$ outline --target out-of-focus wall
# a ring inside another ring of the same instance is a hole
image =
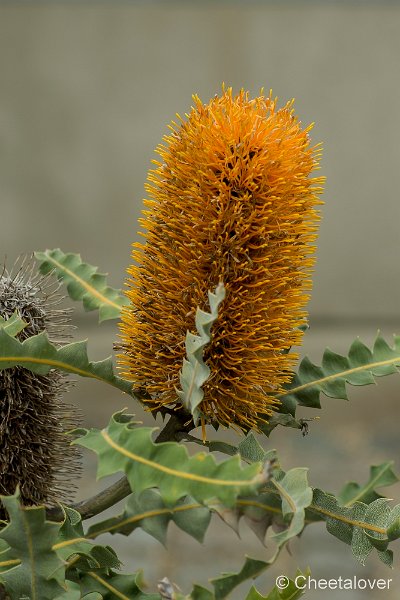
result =
[[[398,319],[400,294],[398,173],[400,164],[400,80],[398,70],[400,51],[400,5],[387,3],[245,2],[217,6],[218,2],[141,3],[93,2],[4,3],[0,5],[0,256],[7,254],[10,262],[18,253],[59,246],[66,251],[80,251],[85,259],[112,273],[112,283],[120,285],[129,259],[131,241],[136,240],[137,222],[144,192],[143,185],[155,148],[176,112],[185,113],[191,105],[191,94],[197,92],[205,101],[221,89],[221,82],[256,93],[263,86],[278,95],[282,102],[294,96],[298,113],[305,124],[316,121],[312,140],[324,142],[323,172],[327,180],[311,314],[313,318],[330,319],[341,317],[373,319],[375,325],[386,319]]]

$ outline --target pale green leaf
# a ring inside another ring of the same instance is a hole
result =
[[[130,535],[138,526],[165,545],[168,525],[172,521],[181,529],[202,543],[211,517],[210,509],[199,505],[189,498],[183,498],[173,507],[166,507],[158,491],[154,489],[148,489],[139,494],[132,493],[128,498],[123,513],[120,515],[92,525],[88,531],[88,536],[92,538],[106,532],[113,533],[120,533],[124,535]]]
[[[342,356],[328,349],[324,352],[321,366],[314,365],[307,356],[301,361],[298,372],[287,386],[287,391],[276,395],[285,405],[285,409],[281,412],[290,412],[293,417],[296,404],[314,408],[320,408],[320,393],[333,398],[347,399],[346,384],[355,385],[366,385],[374,383],[376,377],[392,374],[397,372],[400,365],[400,336],[394,336],[394,344],[391,348],[379,333],[371,350],[358,339],[354,341],[350,348],[348,356]]]
[[[65,517],[58,534],[56,543],[54,547],[58,555],[63,561],[67,561],[70,556],[77,553],[90,555],[93,548],[93,542],[86,539],[81,520],[81,516],[77,511],[65,506],[64,511]]]
[[[180,377],[181,390],[176,391],[183,405],[189,410],[193,417],[194,423],[197,424],[200,414],[199,406],[203,400],[204,394],[202,387],[210,375],[210,369],[203,359],[204,351],[205,347],[210,343],[211,337],[211,328],[217,319],[219,307],[225,297],[225,290],[224,286],[221,282],[217,287],[214,293],[208,292],[209,301],[211,312],[209,313],[197,308],[195,319],[195,323],[198,335],[187,332],[185,343],[186,351],[186,358],[184,359]]]
[[[362,486],[355,482],[351,482],[347,483],[338,495],[338,499],[341,504],[345,506],[351,506],[354,502],[359,501],[369,504],[381,496],[375,492],[376,488],[393,485],[394,483],[398,482],[398,478],[393,470],[394,461],[390,461],[374,466],[370,466],[370,475],[368,481]]]
[[[145,427],[136,427],[134,423],[127,422],[128,416],[118,412],[111,420],[107,430],[77,430],[77,434],[83,433],[76,443],[91,449],[97,453],[99,458],[98,469],[98,476],[102,477],[122,470],[126,474],[132,490],[138,494],[147,488],[158,487],[164,502],[169,506],[174,506],[178,500],[188,495],[201,503],[209,499],[216,498],[225,504],[232,506],[239,494],[253,494],[265,483],[265,477],[262,471],[262,465],[257,463],[241,468],[239,456],[236,456],[217,464],[213,455],[202,452],[190,457],[185,447],[175,442],[154,443],[151,438],[154,429]]]
[[[257,496],[238,499],[238,509],[239,517],[243,516],[247,525],[256,535],[260,542],[264,544],[266,533],[269,527],[273,525],[277,526],[281,531],[286,525],[282,513],[282,503],[280,495],[266,492]]]
[[[385,564],[391,564],[392,558],[392,551],[388,549],[389,542],[400,537],[400,528],[399,524],[400,512],[400,504],[391,509],[386,498],[379,498],[369,504],[357,501],[350,506],[341,506],[338,501],[333,495],[327,494],[321,490],[315,489],[310,509],[319,513],[326,522],[327,530],[333,535],[347,544],[351,545],[353,554],[360,563],[365,564],[366,559],[375,547],[379,557]]]
[[[6,320],[5,318],[0,315],[0,329],[4,330],[10,336],[14,337],[24,329],[28,324],[28,323],[19,316],[17,312],[14,312],[12,316]]]
[[[80,255],[71,253],[64,254],[59,248],[42,252],[35,252],[35,256],[39,263],[39,271],[44,274],[54,271],[58,278],[66,284],[68,293],[72,300],[82,301],[85,311],[99,310],[99,322],[111,319],[119,318],[122,307],[130,303],[121,291],[108,286],[105,274],[97,273],[97,268],[81,261]]]
[[[52,547],[56,540],[61,524],[47,521],[44,507],[33,507],[25,508],[21,507],[17,495],[11,496],[0,496],[1,500],[9,515],[10,521],[8,525],[0,531],[0,537],[9,545],[9,550],[0,554],[0,565],[5,562],[14,560],[17,564],[11,564],[1,570],[0,580],[5,586],[12,600],[18,600],[24,596],[34,600],[52,600],[63,591],[64,573],[63,564]]]
[[[255,462],[264,461],[266,457],[266,452],[259,443],[251,431],[246,437],[242,439],[238,446],[239,453],[242,459],[249,463]]]
[[[308,469],[304,468],[295,468],[290,470],[278,479],[276,477],[272,479],[272,483],[278,491],[282,500],[282,512],[283,516],[290,519],[290,523],[288,528],[274,535],[273,538],[276,543],[280,547],[303,530],[305,522],[305,509],[310,506],[313,498],[313,493],[312,488],[308,485],[307,476]]]
[[[45,375],[52,369],[57,369],[72,374],[95,379],[113,386],[127,393],[131,392],[132,384],[115,375],[111,356],[103,361],[93,362],[89,361],[86,341],[74,342],[58,348],[50,342],[45,331],[22,342],[6,333],[4,329],[0,328],[0,370],[6,369],[16,366],[22,366],[38,374]]]

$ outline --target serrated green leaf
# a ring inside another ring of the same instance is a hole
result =
[[[389,541],[387,535],[387,527],[391,514],[391,510],[388,503],[388,500],[384,498],[379,498],[373,502],[370,503],[365,511],[364,518],[365,523],[381,528],[386,532],[384,533],[379,533],[379,532],[363,530],[364,534],[371,546],[370,551],[373,547],[382,552],[386,552]],[[366,555],[361,557],[363,563],[369,552]]]
[[[64,573],[63,564],[52,547],[58,535],[60,524],[46,521],[45,507],[34,507],[24,508],[20,506],[17,493],[13,496],[0,496],[2,502],[8,513],[10,520],[9,524],[0,531],[0,537],[9,545],[9,550],[1,554],[0,562],[19,559],[17,564],[11,565],[1,571],[0,580],[5,586],[12,600],[17,600],[25,596],[33,600],[52,600],[63,591]]]
[[[81,552],[75,552],[72,567],[73,570],[77,570],[83,572],[93,572],[91,571],[102,572],[105,576],[109,569],[120,569],[121,563],[114,551],[110,546],[92,546],[90,550],[83,553]]]
[[[326,349],[323,355],[321,366],[314,365],[307,356],[301,361],[298,372],[287,386],[287,391],[276,396],[287,405],[287,410],[281,412],[288,412],[294,416],[295,404],[315,408],[320,408],[320,392],[324,393],[327,397],[347,399],[346,384],[355,385],[367,385],[375,382],[375,377],[387,375],[397,372],[400,365],[400,336],[394,336],[394,346],[391,348],[379,333],[372,351],[357,338],[350,347],[348,356],[343,356]]]
[[[138,494],[146,489],[155,487],[159,488],[161,496],[167,506],[174,506],[179,499],[189,495],[202,504],[209,499],[216,498],[224,504],[232,506],[239,494],[253,494],[266,482],[261,463],[242,467],[238,455],[217,464],[213,455],[202,452],[189,457],[186,447],[174,442],[154,443],[151,436],[155,429],[144,427],[136,427],[134,423],[127,421],[127,416],[122,411],[113,416],[107,429],[100,431],[95,429],[81,430],[85,434],[75,442],[96,452],[99,456],[98,469],[98,478],[124,470],[132,489]]]
[[[282,404],[279,408],[281,412],[277,412],[268,417],[268,422],[260,422],[258,426],[261,432],[265,434],[268,438],[274,428],[279,425],[296,429],[302,429],[304,426],[301,421],[295,419],[290,412],[282,412],[286,408]],[[295,411],[295,402],[293,408]]]
[[[271,563],[251,558],[247,556],[244,565],[239,573],[224,573],[221,577],[210,580],[214,588],[215,600],[222,600],[228,596],[232,590],[243,582],[249,579],[254,579],[269,567]]]
[[[373,549],[373,547],[364,531],[362,527],[354,526],[352,533],[351,548],[353,555],[360,563],[364,565],[367,557]],[[366,522],[365,516],[367,507],[361,503],[355,503],[352,508],[352,519],[356,522]]]
[[[253,585],[245,599],[246,600],[267,600],[268,596],[264,596],[260,593],[258,591]],[[276,597],[272,599],[275,600],[276,600]]]
[[[215,598],[214,594],[205,588],[196,584],[195,584],[191,593],[188,598],[188,600],[215,600]]]
[[[386,564],[391,564],[392,558],[392,551],[387,548],[390,541],[400,536],[400,528],[397,524],[400,514],[400,505],[396,505],[392,510],[388,505],[388,500],[384,498],[379,498],[368,505],[361,502],[356,502],[349,507],[341,506],[335,497],[315,488],[310,510],[319,512],[326,522],[327,530],[333,535],[347,544],[351,545],[353,554],[363,565],[367,557],[375,547],[378,552],[378,557]],[[389,529],[391,534],[389,538]]]
[[[39,271],[44,274],[54,271],[58,279],[66,284],[68,293],[72,300],[82,301],[85,311],[99,310],[99,322],[120,317],[120,313],[123,306],[130,303],[120,290],[109,287],[106,281],[106,275],[97,272],[97,268],[81,261],[80,255],[71,253],[64,254],[59,248],[42,252],[35,252],[35,257],[39,262]]]
[[[304,527],[305,519],[305,509],[310,506],[313,498],[313,493],[312,488],[308,485],[307,476],[308,469],[304,468],[294,468],[285,473],[281,479],[273,478],[272,483],[278,491],[282,499],[282,513],[284,517],[290,517],[290,524],[288,528],[274,535],[273,538],[279,547],[286,543],[287,541],[300,533]]]
[[[304,591],[301,587],[306,583],[306,579],[310,576],[310,571],[308,570],[303,574],[299,569],[296,574],[296,579],[292,580],[284,575],[280,576],[281,586],[279,588],[276,584],[273,589],[265,596],[259,593],[254,586],[251,589],[245,600],[297,600],[304,595]],[[300,577],[299,586],[295,585],[298,577]]]
[[[4,330],[10,336],[14,337],[24,329],[28,325],[29,324],[20,317],[17,312],[14,312],[12,316],[7,320],[0,315],[0,329]]]
[[[244,498],[239,498],[237,507],[238,513],[238,520],[242,515],[245,521],[248,526],[256,535],[260,542],[264,544],[265,536],[267,531],[270,526],[274,525],[281,529],[287,526],[283,520],[282,509],[282,502],[279,494],[264,493],[257,496]]]
[[[124,511],[121,515],[103,521],[91,526],[88,531],[88,537],[94,538],[103,533],[120,533],[124,535],[130,535],[136,528],[140,527],[150,535],[165,545],[168,524],[171,520],[181,529],[202,543],[211,517],[210,509],[199,505],[190,498],[184,498],[178,502],[176,506],[167,508],[158,491],[154,489],[148,489],[139,494],[132,494],[128,497]]]
[[[237,531],[239,520],[243,517],[246,523],[255,533],[263,544],[267,529],[273,524],[283,528],[284,524],[281,507],[282,503],[279,494],[264,493],[256,496],[242,497],[238,498],[234,507],[228,508],[217,502],[213,501],[207,502],[207,506],[203,506],[188,498],[178,502],[175,507],[166,507],[157,490],[149,489],[139,495],[133,494],[129,497],[124,512],[120,515],[95,524],[89,528],[88,537],[92,539],[104,533],[120,533],[128,536],[135,528],[140,527],[164,544],[169,522],[173,520],[178,527],[199,541],[202,541],[210,521],[212,511],[216,512],[230,527]]]
[[[185,596],[185,600],[216,600],[225,598],[237,585],[250,578],[255,578],[271,565],[271,564],[246,557],[246,562],[239,574],[225,574],[221,577],[210,581],[214,584],[215,590],[215,595],[205,588],[197,585],[194,586],[193,590],[189,596]],[[266,596],[262,595],[253,585],[246,596],[245,600],[297,600],[303,596],[304,592],[301,588],[296,586],[296,581],[283,576],[287,585],[282,589],[275,586]],[[300,583],[303,584],[310,575],[309,569],[304,573],[297,569],[296,578],[301,577]]]
[[[68,507],[64,508],[65,517],[59,532],[56,543],[52,546],[58,555],[65,563],[68,570],[69,566],[69,560],[72,555],[74,568],[78,568],[85,570],[96,568],[104,568],[108,566],[115,568],[119,563],[108,555],[108,546],[103,557],[97,546],[90,540],[86,538],[82,524],[81,515],[76,511]]]
[[[210,375],[210,369],[203,359],[204,350],[211,340],[211,328],[218,317],[218,309],[225,297],[225,290],[224,286],[221,282],[217,287],[214,293],[208,292],[209,301],[211,312],[207,313],[199,308],[196,309],[195,323],[198,335],[187,332],[185,343],[186,351],[186,358],[184,359],[180,377],[181,390],[176,391],[183,405],[189,410],[193,417],[194,422],[196,425],[200,417],[200,413],[199,406],[203,400],[204,394],[202,387]]]
[[[355,482],[349,482],[341,491],[338,495],[338,499],[341,504],[345,506],[351,506],[354,502],[359,501],[369,504],[380,497],[376,492],[375,489],[380,487],[393,485],[395,483],[399,480],[393,470],[394,461],[391,461],[370,467],[370,475],[368,481],[362,486],[361,486]]]
[[[82,595],[86,598],[85,594],[96,592],[100,593],[103,600],[115,600],[115,598],[122,600],[160,600],[160,594],[146,594],[141,588],[141,572],[130,574],[120,574],[110,571],[106,574],[92,572],[86,573],[82,573],[79,578],[79,583]]]
[[[132,384],[115,375],[111,357],[101,361],[93,362],[89,361],[87,353],[87,341],[74,342],[58,348],[50,342],[45,331],[22,342],[6,333],[5,329],[0,329],[0,370],[6,369],[16,366],[22,366],[36,373],[44,375],[54,368],[72,374],[95,379],[113,386],[129,394],[132,389]]]

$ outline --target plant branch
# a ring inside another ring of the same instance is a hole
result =
[[[114,505],[131,493],[131,488],[125,475],[116,482],[97,494],[85,500],[69,505],[69,507],[80,513],[82,520],[84,520],[99,514],[108,508]],[[178,434],[187,433],[195,427],[192,420],[188,421],[186,415],[181,415],[174,413],[170,417],[164,428],[160,432],[156,438],[154,443],[159,443],[169,441],[176,441],[182,437]],[[64,516],[61,506],[48,508],[46,511],[47,519],[54,521],[59,521],[63,520]]]

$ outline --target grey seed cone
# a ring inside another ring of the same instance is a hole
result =
[[[0,494],[12,495],[19,484],[21,502],[27,506],[41,504],[50,506],[59,501],[70,502],[76,489],[75,482],[81,471],[79,448],[70,445],[71,440],[66,432],[78,425],[79,419],[76,409],[63,401],[63,396],[70,386],[64,374],[54,370],[45,375],[37,375],[21,366],[0,371]],[[29,324],[17,337],[22,340],[44,331],[48,333],[50,341],[58,346],[65,343],[69,336],[69,311],[58,307],[62,299],[58,292],[58,286],[48,276],[44,277],[35,272],[35,265],[25,260],[14,266],[10,274],[4,269],[0,277],[0,315],[7,320],[15,311]]]

